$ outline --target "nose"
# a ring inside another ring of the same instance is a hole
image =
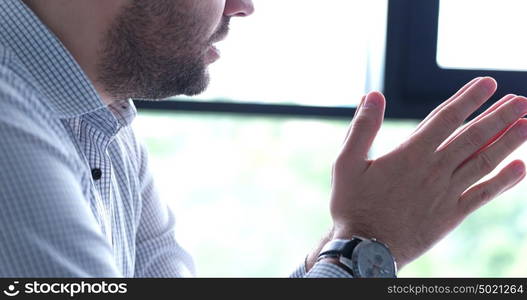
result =
[[[252,1],[253,0],[227,0],[225,7],[224,15],[230,17],[234,17],[236,16],[241,17],[245,17],[251,15],[254,11],[254,5]]]

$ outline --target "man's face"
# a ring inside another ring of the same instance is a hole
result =
[[[180,94],[191,95],[199,94],[206,89],[209,80],[207,66],[220,57],[213,44],[225,38],[228,32],[230,18],[234,16],[246,16],[253,12],[252,0],[130,0],[121,11],[106,34],[97,67],[98,81],[109,95],[118,99],[134,98],[151,99],[162,99]]]

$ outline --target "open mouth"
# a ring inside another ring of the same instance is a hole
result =
[[[207,51],[205,60],[207,64],[210,64],[216,61],[220,58],[220,51],[216,46],[212,45],[210,45]]]

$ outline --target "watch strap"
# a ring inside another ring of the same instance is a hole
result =
[[[351,259],[354,248],[364,239],[357,237],[353,237],[351,240],[337,239],[331,241],[326,244],[321,251],[319,255],[319,258],[331,256],[337,258],[341,256]]]

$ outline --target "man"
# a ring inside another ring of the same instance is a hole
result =
[[[174,239],[174,216],[157,196],[148,166],[146,150],[136,140],[130,125],[136,113],[131,98],[160,99],[180,94],[193,95],[202,92],[208,84],[207,66],[220,58],[213,44],[226,37],[231,17],[248,16],[253,12],[252,0],[45,0],[5,0],[0,2],[0,166],[0,241],[0,276],[57,277],[173,277],[195,275],[190,255]],[[418,257],[455,227],[471,212],[519,182],[526,174],[522,161],[512,162],[494,177],[475,186],[476,182],[491,171],[527,138],[527,124],[520,118],[527,113],[527,99],[513,95],[506,96],[460,131],[452,135],[467,117],[492,96],[497,84],[492,78],[476,78],[428,116],[409,139],[394,151],[376,160],[368,160],[367,153],[382,123],[385,101],[381,93],[371,93],[363,98],[334,166],[331,202],[332,229],[292,276],[326,277],[395,276],[395,263],[401,267]]]

